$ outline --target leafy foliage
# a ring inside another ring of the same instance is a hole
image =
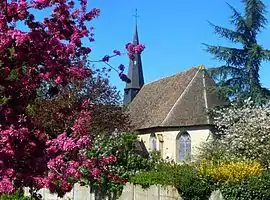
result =
[[[213,162],[205,161],[191,165],[160,162],[155,170],[139,173],[131,178],[132,183],[140,185],[145,189],[151,185],[172,186],[176,188],[183,199],[194,199],[203,200],[208,199],[213,191],[220,189],[225,199],[238,199],[241,195],[241,199],[253,199],[248,197],[254,197],[257,195],[263,199],[268,199],[270,190],[268,186],[269,182],[269,172],[263,172],[258,162],[252,161],[227,161]]]
[[[238,158],[230,153],[231,152],[228,152],[225,146],[221,145],[219,138],[214,138],[216,139],[206,142],[202,143],[198,148],[199,149],[198,158],[198,162],[205,160],[214,161],[212,162],[217,163],[225,161],[237,160]]]
[[[218,164],[213,161],[203,161],[197,166],[199,176],[203,178],[204,179],[208,179],[212,182],[216,184],[232,182],[239,182],[246,179],[250,177],[253,177],[260,176],[263,169],[262,168],[260,163],[256,161],[240,161],[222,162],[218,163]]]
[[[115,105],[107,105],[97,104],[99,105],[95,105],[92,111],[92,115],[91,128],[93,135],[103,134],[108,135],[116,131],[117,132],[123,132],[130,131],[132,127],[130,121],[129,116],[126,111],[126,108]]]
[[[232,200],[236,199],[243,200],[249,199],[260,200],[266,200],[270,198],[270,189],[269,191],[270,185],[270,176],[269,172],[264,172],[261,176],[257,177],[252,177],[240,183],[231,182],[224,184],[220,186],[220,189],[223,195],[226,200]]]
[[[108,134],[113,132],[116,128],[120,131],[127,131],[129,128],[129,118],[124,108],[119,106],[120,102],[120,96],[116,88],[111,86],[108,79],[100,73],[95,75],[93,74],[81,82],[77,86],[71,85],[54,98],[48,98],[44,95],[37,99],[36,102],[28,105],[27,110],[28,114],[32,117],[36,126],[45,130],[51,137],[57,133],[65,131],[69,128],[80,110],[80,106],[85,99],[88,99],[91,103],[89,108],[91,111],[91,119],[88,123],[91,128],[91,135],[102,134]]]
[[[233,43],[241,44],[239,45],[243,48],[216,46],[205,44],[208,52],[212,54],[217,59],[225,63],[221,67],[209,69],[209,71],[214,78],[218,81],[218,91],[227,98],[234,99],[241,101],[249,96],[258,103],[264,102],[269,97],[270,93],[267,89],[261,87],[259,79],[259,70],[263,61],[269,61],[270,51],[264,48],[257,43],[257,34],[263,29],[267,23],[265,16],[266,11],[264,3],[260,0],[243,0],[245,7],[244,16],[232,6],[228,4],[233,13],[230,19],[231,24],[234,26],[234,30],[226,28],[210,23],[216,34],[223,38],[227,39]]]
[[[209,148],[205,148],[204,154],[209,154],[207,153],[213,152],[214,149],[219,148],[223,150],[224,155],[232,156],[238,158],[245,158],[253,160],[259,160],[265,168],[269,168],[269,152],[264,150],[270,148],[269,131],[270,109],[269,104],[265,104],[261,106],[254,105],[254,104],[250,99],[245,101],[243,105],[233,104],[229,107],[214,110],[214,123],[216,124],[217,130],[216,134],[219,135],[220,138],[213,142],[213,144],[209,144]]]
[[[129,181],[130,177],[140,172],[145,172],[153,169],[156,164],[160,159],[160,156],[156,155],[154,159],[150,160],[148,155],[144,152],[138,149],[139,142],[136,134],[132,133],[122,133],[124,134],[103,135],[103,134],[96,136],[92,148],[87,151],[87,157],[91,158],[95,157],[102,160],[106,162],[107,158],[110,156],[114,156],[117,162],[110,163],[109,167],[109,175],[106,175],[113,178],[109,179],[105,179],[100,180],[101,182],[89,179],[89,174],[85,172],[83,182],[90,185],[94,189],[100,192],[104,195],[110,196],[112,193],[114,196],[118,196],[122,193],[123,186],[122,182],[116,181],[121,177],[124,181]]]
[[[24,192],[21,190],[17,190],[15,193],[11,194],[3,194],[0,196],[0,200],[29,200],[32,198],[24,196]]]
[[[156,170],[142,173],[132,177],[131,181],[132,183],[142,185],[143,187],[147,187],[150,185],[156,185],[158,184],[164,186],[174,186],[178,191],[181,196],[184,200],[193,199],[208,199],[213,189],[213,185],[208,183],[204,181],[197,175],[197,171],[195,167],[185,164],[183,165],[164,163],[158,166]]]

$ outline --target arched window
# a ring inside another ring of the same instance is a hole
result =
[[[191,142],[190,135],[186,132],[182,133],[181,133],[179,138],[178,141],[178,157],[179,161],[183,161],[189,159],[190,159],[191,153]]]
[[[149,142],[149,146],[151,151],[156,151],[157,149],[157,139],[155,134],[153,132],[150,136]]]

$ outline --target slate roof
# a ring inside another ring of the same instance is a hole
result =
[[[214,106],[224,104],[224,101],[218,98],[217,94],[211,90],[215,84],[214,80],[209,76],[204,67],[198,67],[176,74],[172,76],[161,79],[148,84],[144,85],[137,95],[128,106],[129,111],[132,123],[136,130],[159,127],[175,127],[182,126],[205,125],[210,125],[211,121],[206,113],[207,108],[213,108]]]

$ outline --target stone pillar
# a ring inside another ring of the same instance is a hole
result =
[[[80,186],[79,184],[75,184],[74,187],[74,196],[73,200],[91,200],[90,197],[90,190],[89,186]]]

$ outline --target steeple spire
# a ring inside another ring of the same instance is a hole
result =
[[[137,8],[135,11],[135,15],[133,15],[135,18],[135,33],[133,39],[133,44],[138,45],[139,45],[138,31],[137,28],[138,30],[137,25],[137,20],[139,16],[137,13]]]
[[[124,91],[124,105],[126,105],[130,103],[135,97],[144,84],[143,70],[142,67],[141,55],[140,53],[136,53],[133,60],[130,59],[128,71],[128,76],[131,81],[129,82],[131,83],[127,83],[125,88]],[[136,14],[134,15],[136,20],[135,31],[133,38],[133,44],[135,45],[139,45],[138,29],[137,24],[137,16],[138,18],[137,12],[137,8],[136,10]]]
[[[135,18],[135,22],[137,28],[137,20],[139,16],[137,13],[137,7],[135,10],[135,15],[133,15]]]

